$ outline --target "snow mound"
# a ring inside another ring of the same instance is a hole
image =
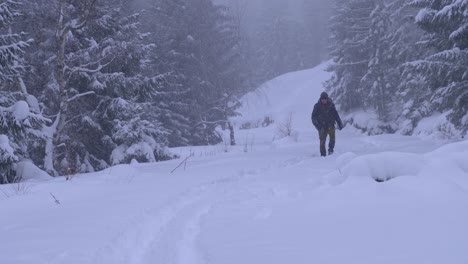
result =
[[[360,132],[365,133],[369,135],[377,135],[397,131],[397,126],[393,123],[386,123],[379,120],[378,114],[374,111],[356,111],[348,114],[343,118],[344,122],[348,123]]]
[[[345,153],[337,158],[338,173],[334,172],[329,175],[331,179],[332,183],[339,183],[347,179],[359,178],[372,179],[378,182],[385,182],[398,177],[405,176],[417,176],[425,178],[441,179],[450,181],[467,190],[468,190],[468,140],[444,146],[432,152],[423,155],[419,154],[395,152],[385,152],[374,154],[370,154],[357,157],[352,153]]]
[[[348,164],[358,156],[354,153],[352,152],[348,152],[343,154],[342,154],[337,158],[336,163],[337,167],[341,169],[342,168]]]
[[[463,140],[465,141],[462,141],[445,145],[425,155],[432,157],[436,156],[438,157],[446,155],[450,155],[467,154],[466,158],[467,156],[468,158],[468,140]],[[468,162],[465,163],[468,165]]]
[[[361,156],[356,158],[347,165],[343,167],[342,172],[344,177],[348,178],[357,177],[361,177],[376,180],[374,181],[382,182],[390,180],[397,177],[411,175],[416,175],[421,170],[425,163],[424,157],[420,155],[415,154],[392,152],[382,152],[384,153],[373,154]]]
[[[413,135],[416,135],[422,138],[437,139],[461,139],[463,135],[461,131],[455,128],[455,127],[447,118],[450,112],[444,113],[438,113],[420,120],[413,132]]]
[[[17,176],[23,181],[44,181],[52,179],[51,176],[46,173],[36,166],[29,160],[24,160],[17,163],[17,169],[16,167]]]

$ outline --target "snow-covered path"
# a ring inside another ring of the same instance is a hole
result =
[[[294,88],[283,105],[273,104],[282,111],[268,113],[278,119],[282,118],[279,113],[296,112],[297,142],[290,138],[276,139],[275,126],[237,131],[238,146],[225,150],[225,145],[174,149],[183,158],[193,154],[186,165],[170,173],[183,160],[176,160],[154,164],[138,164],[119,166],[98,173],[78,176],[68,183],[61,177],[47,182],[27,183],[29,190],[20,195],[12,190],[16,186],[0,186],[10,197],[0,194],[0,264],[83,264],[88,263],[111,264],[222,264],[255,263],[281,264],[290,263],[350,264],[437,263],[463,264],[468,262],[468,141],[445,145],[437,141],[394,135],[365,137],[347,129],[338,133],[336,155],[324,158],[318,157],[318,139],[309,122],[311,102],[320,89],[306,91],[312,82],[302,80],[311,75],[317,84],[324,78],[314,74],[315,70],[286,76],[278,81]],[[393,178],[381,184],[375,180]],[[55,204],[51,194],[61,203]],[[244,120],[254,117],[245,114]]]

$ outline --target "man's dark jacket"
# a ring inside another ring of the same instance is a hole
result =
[[[341,119],[338,113],[332,100],[328,98],[327,104],[322,104],[320,100],[315,105],[312,114],[312,122],[315,127],[319,130],[323,128],[327,129],[331,128],[335,128],[335,123],[337,123],[339,129],[343,129],[343,124]]]

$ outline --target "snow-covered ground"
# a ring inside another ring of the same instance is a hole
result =
[[[439,264],[468,264],[468,140],[449,144],[435,140],[395,135],[363,136],[348,128],[337,133],[336,155],[324,158],[318,156],[318,137],[310,123],[310,112],[321,91],[321,82],[327,78],[323,65],[314,69],[285,75],[264,86],[259,98],[252,94],[245,98],[250,102],[242,111],[245,115],[234,120],[237,126],[270,117],[276,122],[269,126],[236,131],[238,147],[224,145],[173,149],[182,159],[159,163],[123,165],[93,174],[78,175],[68,182],[64,178],[0,186],[0,264],[85,264],[89,263],[110,264],[204,264],[275,263],[366,264]],[[276,129],[292,112],[294,136],[282,139]],[[187,161],[171,173],[187,157]]]

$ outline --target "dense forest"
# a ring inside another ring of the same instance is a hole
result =
[[[353,113],[365,111],[379,122],[367,126],[356,115],[350,114],[347,119],[349,123],[369,133],[388,133],[399,132],[410,135],[414,133],[422,119],[436,115],[441,118],[431,120],[433,128],[448,138],[462,138],[467,134],[468,126],[468,2],[456,0],[336,0],[330,24],[331,32],[331,46],[330,51],[333,61],[329,69],[333,73],[333,77],[326,85],[332,92],[342,111]]]
[[[330,1],[297,0],[292,10],[289,1],[195,0],[0,0],[0,184],[21,180],[17,174],[22,161],[29,161],[53,176],[90,172],[133,161],[152,162],[174,158],[167,148],[180,146],[215,144],[222,141],[218,129],[234,129],[229,120],[240,106],[240,98],[267,80],[287,72],[310,68],[331,57],[330,70],[334,75],[325,85],[342,112],[347,113],[346,122],[368,133],[394,133],[413,134],[420,121],[438,113],[444,118],[437,128],[449,137],[464,137],[468,128],[468,1],[455,0],[335,0],[333,9]],[[354,113],[362,112],[372,115],[379,122],[362,124]],[[249,11],[255,3],[257,12],[253,15]]]
[[[21,161],[28,160],[51,175],[65,175],[101,170],[113,165],[132,162],[154,162],[173,158],[167,147],[214,144],[222,141],[216,128],[233,129],[228,120],[236,114],[240,97],[256,88],[260,83],[284,72],[313,67],[320,59],[306,57],[312,49],[307,40],[299,41],[305,35],[306,27],[297,28],[288,20],[274,16],[266,17],[259,28],[260,36],[256,41],[265,43],[254,47],[243,25],[242,10],[205,0],[0,0],[0,183],[19,181],[17,173]],[[270,10],[279,12],[283,6],[272,6]]]

